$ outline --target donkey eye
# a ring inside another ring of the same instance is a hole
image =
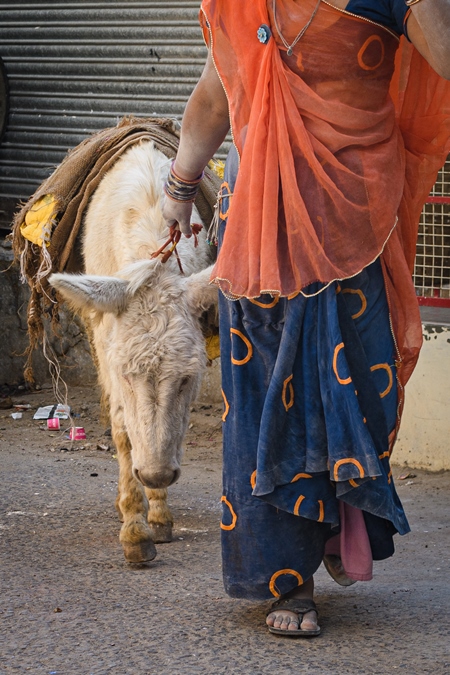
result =
[[[190,382],[190,378],[187,376],[182,379],[180,383],[180,390],[181,390],[186,387],[189,383]]]

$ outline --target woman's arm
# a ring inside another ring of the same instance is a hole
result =
[[[216,71],[210,54],[209,54],[203,73],[188,102],[184,114],[182,123],[180,143],[173,171],[182,179],[193,180],[198,177],[223,142],[230,127],[227,97]],[[189,203],[178,202],[166,197],[163,208],[163,214],[169,226],[178,224],[178,229],[187,236],[191,235],[190,218],[193,204]]]
[[[450,0],[422,0],[411,6],[412,11],[407,22],[408,37],[417,49],[431,65],[437,73],[446,79],[450,79]]]

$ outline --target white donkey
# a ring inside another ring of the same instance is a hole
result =
[[[167,237],[167,228],[163,220],[161,206],[164,182],[168,172],[169,161],[149,140],[128,149],[102,180],[92,198],[84,222],[83,252],[86,274],[53,274],[50,282],[83,318],[89,330],[104,401],[109,405],[112,432],[119,463],[119,487],[116,505],[123,521],[120,537],[126,559],[134,563],[149,561],[156,556],[155,542],[171,541],[173,520],[166,502],[167,488],[179,478],[183,439],[187,428],[191,403],[199,390],[207,359],[200,321],[202,313],[217,302],[217,289],[209,284],[211,255],[204,230],[198,235],[198,246],[194,248],[194,238],[182,238],[177,246],[184,273],[180,272],[175,255],[165,263],[151,257]],[[194,209],[193,222],[201,223],[199,213]]]

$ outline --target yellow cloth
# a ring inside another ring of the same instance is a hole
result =
[[[220,339],[218,334],[209,336],[205,339],[206,349],[208,359],[213,360],[220,357]]]
[[[56,199],[52,195],[48,194],[38,200],[26,213],[24,223],[20,226],[20,230],[23,237],[41,248],[45,242],[45,246],[49,246],[52,230],[55,223],[55,218],[59,209]]]

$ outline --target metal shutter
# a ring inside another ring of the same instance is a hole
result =
[[[9,115],[0,148],[0,227],[8,227],[19,200],[27,199],[61,160],[69,149],[74,147],[93,131],[113,125],[124,115],[181,117],[186,102],[202,70],[206,55],[198,19],[200,0],[189,1],[151,0],[136,2],[110,0],[106,2],[5,2],[0,0],[0,54],[6,70],[9,88]]]

